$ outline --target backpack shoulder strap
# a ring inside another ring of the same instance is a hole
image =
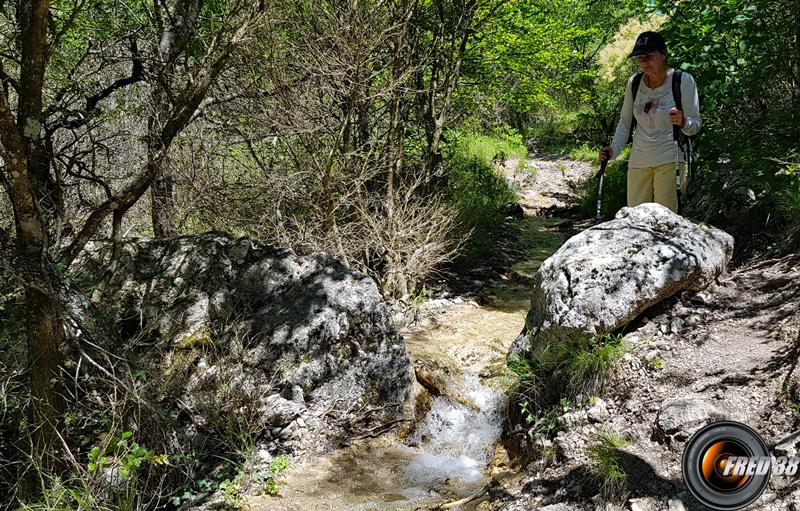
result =
[[[643,72],[637,72],[633,77],[631,85],[632,102],[635,102],[636,97],[643,77]],[[632,116],[631,128],[629,133],[628,142],[632,144],[633,135],[633,131],[635,130],[637,122],[635,116]]]
[[[683,111],[682,104],[681,82],[682,74],[683,74],[682,70],[675,68],[672,75],[672,94],[677,109]],[[673,125],[673,138],[683,145],[686,138],[677,125]]]
[[[632,99],[635,100],[643,77],[643,72],[639,72],[634,75],[632,82]]]
[[[679,69],[674,69],[672,77],[672,92],[675,103],[677,108],[682,111],[683,110],[682,105],[681,84],[681,80],[683,72]]]

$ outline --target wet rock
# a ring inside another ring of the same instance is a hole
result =
[[[701,290],[725,270],[733,249],[733,238],[725,232],[708,226],[695,224],[656,203],[646,203],[632,208],[622,208],[614,220],[590,228],[574,236],[540,266],[536,274],[531,296],[531,305],[523,331],[511,346],[510,355],[530,351],[536,344],[553,339],[573,339],[611,331],[630,322],[649,307],[683,290]]]
[[[682,397],[664,404],[659,412],[657,419],[657,428],[665,435],[670,436],[674,435],[686,438],[705,424],[725,419],[727,415],[710,403],[698,397]]]

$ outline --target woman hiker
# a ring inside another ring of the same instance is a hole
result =
[[[681,191],[686,189],[686,156],[682,150],[676,150],[674,126],[685,136],[694,136],[701,128],[698,93],[694,79],[689,73],[679,71],[681,110],[677,108],[672,88],[675,70],[667,66],[667,48],[663,38],[658,32],[643,32],[638,37],[629,58],[635,58],[643,73],[634,75],[628,80],[622,110],[611,145],[600,149],[599,156],[601,161],[618,157],[627,142],[634,125],[633,142],[628,164],[627,183],[627,206],[634,206],[647,202],[657,202],[678,213],[678,196],[676,188],[676,161],[680,172]]]

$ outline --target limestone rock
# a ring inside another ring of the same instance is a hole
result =
[[[283,425],[288,424],[298,417],[306,408],[304,405],[284,399],[278,393],[265,398],[266,411],[265,416],[266,422],[272,425]]]
[[[526,326],[512,347],[511,354],[529,351],[535,343],[558,337],[562,339],[608,332],[627,324],[649,307],[683,290],[702,290],[725,270],[733,252],[733,238],[721,230],[692,222],[655,203],[646,203],[635,207],[621,209],[615,219],[590,228],[574,236],[541,265],[535,276]]]
[[[596,398],[594,403],[587,411],[587,415],[590,421],[594,423],[602,423],[608,420],[609,416],[610,415],[605,401],[599,398]]]
[[[664,404],[659,412],[657,419],[657,426],[663,434],[670,435],[681,434],[686,437],[707,423],[725,419],[727,415],[710,403],[698,397],[688,396],[679,398]]]
[[[256,427],[269,427],[272,435],[280,435],[299,414],[329,418],[325,412],[347,408],[356,403],[392,406],[395,414],[405,413],[414,373],[401,336],[391,324],[386,305],[373,279],[346,268],[341,262],[324,253],[299,255],[292,251],[212,232],[200,235],[123,242],[118,267],[100,298],[105,316],[124,334],[120,337],[146,339],[148,362],[157,369],[151,376],[162,379],[160,399],[175,400],[193,425],[201,428],[222,427],[231,419],[245,417]],[[103,277],[111,246],[92,243],[75,266],[75,271],[95,283]],[[330,422],[316,421],[312,432],[323,437],[336,434]]]

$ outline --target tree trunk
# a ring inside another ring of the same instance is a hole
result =
[[[175,210],[174,185],[171,166],[167,157],[161,165],[159,173],[151,187],[151,215],[154,237],[165,237],[177,235],[177,231],[175,223]],[[169,108],[167,97],[167,93],[162,82],[163,78],[152,84],[153,90],[152,96],[153,110],[148,121],[149,140],[148,147],[148,164],[152,164],[155,158],[160,154],[163,147],[161,136],[164,120],[169,118]]]
[[[58,472],[63,466],[56,454],[60,442],[58,432],[62,429],[66,400],[64,394],[64,383],[60,373],[60,364],[62,359],[60,348],[66,341],[63,319],[60,305],[55,298],[37,290],[28,288],[25,292],[26,309],[31,312],[27,319],[28,353],[33,403],[30,416],[33,447],[32,451],[46,471]]]

